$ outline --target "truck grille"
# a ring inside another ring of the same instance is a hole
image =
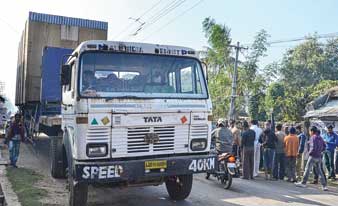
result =
[[[97,141],[102,140],[109,140],[110,134],[110,128],[104,127],[89,127],[87,131],[87,140],[93,140]]]
[[[194,138],[207,138],[208,134],[208,125],[192,125],[191,128],[191,137]]]
[[[150,152],[173,151],[174,149],[174,145],[175,127],[173,126],[168,126],[164,127],[144,127],[132,128],[128,128],[128,145],[127,149],[128,153],[137,153]],[[155,133],[159,135],[159,142],[158,142],[154,144],[149,144],[145,143],[144,138],[147,133],[151,133],[151,132]]]

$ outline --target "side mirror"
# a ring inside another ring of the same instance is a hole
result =
[[[208,67],[206,63],[204,62],[200,62],[202,63],[202,68],[207,82],[208,84]]]
[[[71,80],[71,66],[69,65],[62,65],[61,74],[61,85],[69,85]]]

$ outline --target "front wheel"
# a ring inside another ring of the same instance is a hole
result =
[[[63,151],[62,138],[58,137],[51,137],[50,146],[50,158],[51,156],[50,165],[50,169],[52,177],[57,178],[65,178],[66,176],[65,169],[65,165],[63,159],[64,159],[63,155]]]
[[[226,176],[222,182],[224,186],[224,189],[229,189],[231,187],[232,183],[232,176],[228,171],[226,175]]]
[[[87,204],[88,189],[88,185],[84,183],[75,182],[72,177],[70,177],[68,178],[69,190],[69,206],[86,206]]]
[[[183,175],[170,177],[166,182],[166,185],[167,191],[171,199],[179,201],[179,200],[183,200],[187,198],[188,197],[190,193],[192,188],[193,176],[192,174],[188,175]]]

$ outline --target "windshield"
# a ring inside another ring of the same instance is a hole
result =
[[[151,55],[123,53],[91,52],[87,52],[82,55],[80,64],[81,68],[80,83],[80,92],[81,96],[92,97],[126,97],[149,98],[207,98],[207,91],[201,68],[199,63],[196,59],[185,57]]]

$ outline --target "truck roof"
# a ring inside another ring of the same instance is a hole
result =
[[[198,58],[198,52],[191,48],[178,46],[167,45],[153,44],[147,43],[127,42],[115,41],[95,40],[86,41],[81,43],[74,51],[76,53],[93,50],[97,50],[114,51],[118,52],[139,53],[152,54],[163,55],[184,56],[188,56]]]

